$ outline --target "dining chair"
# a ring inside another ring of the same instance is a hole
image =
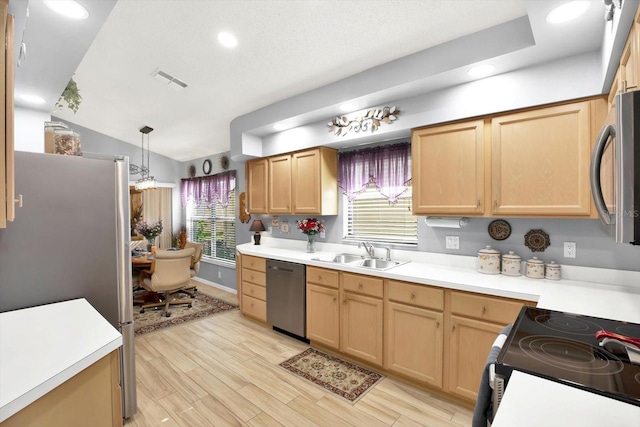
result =
[[[170,305],[184,304],[188,304],[189,308],[192,306],[192,299],[172,299],[172,295],[182,292],[189,284],[191,277],[191,263],[195,250],[193,247],[177,251],[157,250],[152,264],[150,270],[142,270],[140,274],[140,282],[143,287],[150,292],[157,293],[164,301],[154,302],[142,305],[140,313],[144,313],[145,309],[150,308],[164,306],[164,315],[168,318],[171,314],[169,310]]]
[[[203,242],[198,242],[186,241],[184,248],[193,248],[195,251],[190,268],[190,274],[192,278],[196,276],[199,270],[201,260],[203,252],[204,244]],[[185,289],[185,292],[195,298],[195,292],[197,292],[197,287],[194,285]]]

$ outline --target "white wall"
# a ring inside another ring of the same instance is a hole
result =
[[[41,111],[16,107],[14,120],[15,128],[15,150],[19,151],[36,152],[44,153],[44,123],[51,120],[51,114]]]

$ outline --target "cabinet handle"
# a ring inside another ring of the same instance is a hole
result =
[[[358,286],[359,289],[362,289],[363,287],[362,283],[359,283]]]
[[[494,200],[493,205],[494,208],[497,208],[498,201],[496,200]]]
[[[335,297],[333,297],[333,302],[336,302],[337,300],[337,298]]]
[[[318,281],[322,281],[322,277],[320,274],[318,277]]]
[[[440,325],[440,322],[437,321],[436,324],[436,328],[438,329]]]
[[[415,298],[415,294],[412,292],[410,296],[410,300],[411,298],[412,300]]]
[[[484,315],[486,312],[486,308],[484,305],[482,308],[482,314]]]
[[[22,208],[23,206],[23,196],[22,194],[18,194],[18,198],[14,199],[14,203],[17,203],[19,208]]]
[[[343,301],[343,304],[346,304],[347,302],[347,301],[345,298]]]
[[[481,206],[481,202],[479,198],[477,201],[477,207],[480,207]]]
[[[455,326],[456,325],[452,326],[452,332],[455,332]]]

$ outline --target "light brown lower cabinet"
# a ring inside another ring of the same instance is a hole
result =
[[[18,412],[1,423],[1,427],[36,427],[40,426],[55,427],[81,426],[104,427],[123,426],[121,395],[121,389],[119,383],[119,350],[115,350]]]
[[[342,324],[340,340],[341,344],[341,351],[345,353],[375,365],[382,366],[383,358],[383,303],[382,299],[360,294],[348,292],[342,292]]]
[[[310,340],[331,348],[339,349],[340,341],[340,331],[339,324],[340,314],[339,291],[337,288],[333,288],[307,283],[306,294],[307,316],[307,338]]]
[[[384,367],[390,371],[404,375],[418,381],[430,384],[439,388],[442,387],[443,363],[443,314],[440,312],[393,302],[387,302],[385,308],[385,356]]]

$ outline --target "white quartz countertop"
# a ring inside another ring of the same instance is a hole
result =
[[[122,345],[122,335],[83,298],[68,301],[2,313],[0,313],[0,422],[5,420]]]
[[[280,239],[267,239],[268,245],[243,244],[237,247],[239,251],[245,254],[327,268],[452,289],[538,302],[537,307],[554,310],[636,323],[640,323],[640,272],[562,266],[563,279],[559,281],[477,273],[477,261],[472,257],[457,256],[404,251],[392,251],[391,259],[411,262],[383,271],[343,265],[314,260],[340,253],[365,254],[353,246],[328,244],[319,245],[316,253],[306,253],[303,242]],[[493,426],[556,426],[560,427],[579,426],[640,426],[640,407],[537,377],[514,371],[507,387]]]

